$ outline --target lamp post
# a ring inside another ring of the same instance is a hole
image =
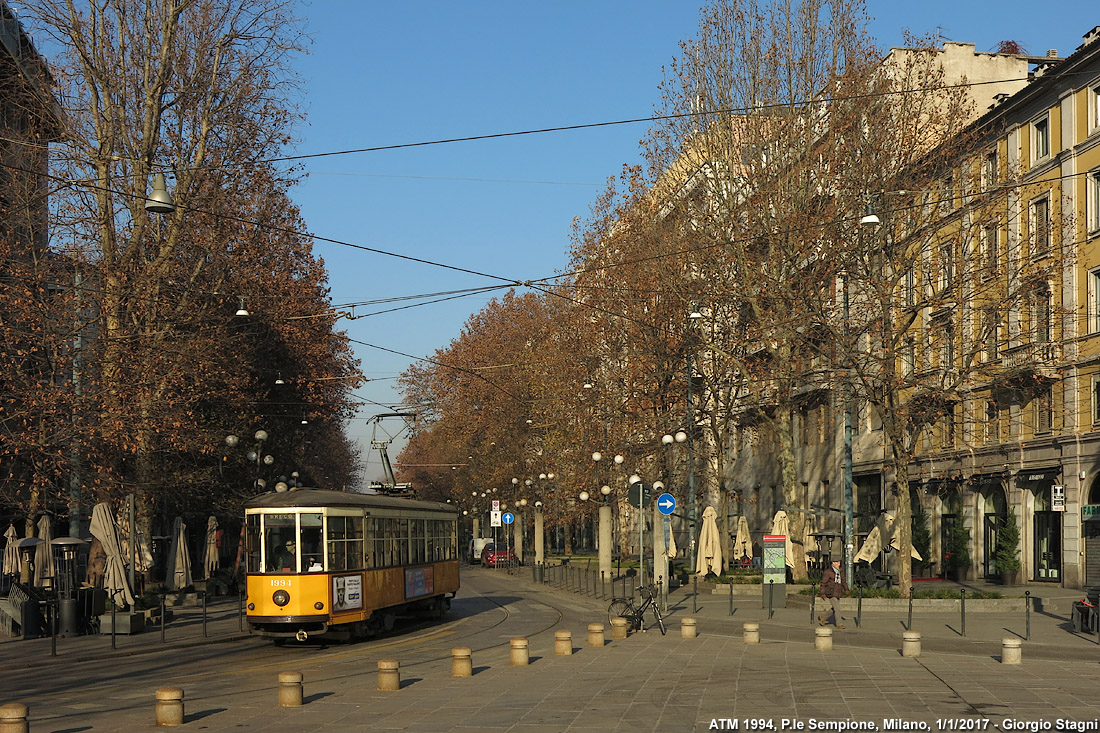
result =
[[[687,350],[686,364],[687,378],[687,428],[686,437],[688,444],[688,467],[689,525],[691,530],[690,551],[690,565],[693,569],[696,565],[697,544],[696,539],[697,530],[696,519],[698,513],[694,477],[695,460],[694,443],[695,421],[693,395],[694,370],[692,360],[692,350],[689,346]],[[694,306],[688,316],[689,327],[694,331],[694,324],[701,320],[703,316]],[[676,435],[678,442],[680,432]]]

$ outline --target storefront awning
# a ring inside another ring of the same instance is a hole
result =
[[[961,482],[958,478],[937,478],[929,479],[925,484],[925,492],[929,494],[940,494],[957,489]]]
[[[1034,491],[1038,491],[1048,488],[1057,478],[1061,472],[1061,467],[1024,470],[1019,471],[1016,475],[1016,484],[1019,488]]]
[[[1001,472],[975,474],[967,479],[966,486],[970,491],[984,493],[1003,486],[1003,482],[1010,476],[1006,470]]]

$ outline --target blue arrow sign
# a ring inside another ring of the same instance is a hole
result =
[[[670,493],[662,493],[657,500],[657,508],[660,513],[667,516],[672,514],[676,507],[676,500]]]
[[[509,525],[513,523],[514,519],[514,515],[510,512],[505,512],[502,516],[502,520],[505,525]]]

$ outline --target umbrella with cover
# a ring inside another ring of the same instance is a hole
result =
[[[181,517],[176,517],[174,524],[173,535],[168,558],[165,587],[169,589],[183,589],[193,584],[186,534],[186,526]]]
[[[10,525],[3,535],[6,541],[4,552],[2,571],[4,575],[16,575],[20,572],[18,548],[16,544],[18,540],[18,534],[14,525]]]
[[[721,544],[721,539],[716,522],[717,512],[713,507],[709,506],[703,511],[697,558],[696,572],[703,575],[712,572],[717,575],[721,574],[724,568]]]
[[[106,503],[101,502],[94,506],[89,529],[93,537],[99,541],[105,555],[105,566],[103,584],[109,597],[115,605],[132,605],[134,601],[127,577],[126,567],[122,558],[121,545],[114,519]]]
[[[214,516],[210,516],[207,525],[205,538],[203,558],[203,568],[205,573],[205,577],[210,578],[220,567],[219,549],[217,544],[218,524],[217,520]]]
[[[771,533],[774,535],[781,535],[785,536],[785,566],[794,568],[793,549],[790,534],[789,520],[785,511],[779,510],[773,518],[772,529]]]
[[[56,570],[52,549],[52,521],[49,515],[44,514],[37,524],[37,534],[42,543],[35,548],[35,572],[34,585],[42,586],[45,579],[54,577]]]
[[[744,564],[750,564],[753,556],[752,538],[750,533],[748,521],[746,516],[741,515],[738,520],[737,528],[733,550],[733,559],[741,561]],[[747,557],[748,562],[744,561]]]

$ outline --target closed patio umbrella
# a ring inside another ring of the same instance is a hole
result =
[[[103,583],[109,598],[117,605],[132,605],[134,601],[128,581],[116,524],[107,504],[101,502],[94,506],[89,528],[93,537],[99,541],[105,555],[105,567]]]
[[[35,548],[35,573],[34,586],[42,586],[45,578],[54,578],[56,570],[52,550],[52,521],[49,515],[43,515],[37,524],[37,534],[42,543]]]
[[[794,563],[793,556],[793,550],[790,535],[789,520],[785,511],[781,510],[774,515],[772,526],[772,535],[785,535],[785,565],[792,568]]]
[[[210,516],[207,525],[204,545],[203,562],[203,568],[206,578],[210,578],[214,572],[218,570],[220,566],[219,550],[217,544],[218,522],[214,516]]]
[[[183,589],[193,584],[186,534],[186,526],[181,517],[177,517],[175,521],[168,559],[165,583],[165,587],[169,589]]]
[[[724,569],[721,545],[721,539],[716,522],[717,512],[713,507],[708,506],[703,512],[697,557],[696,572],[705,576],[710,571],[719,576]]]
[[[733,550],[733,556],[732,560],[740,561],[744,558],[748,558],[750,563],[753,555],[752,539],[747,518],[743,515],[738,518],[737,528]]]
[[[4,552],[2,572],[5,575],[18,575],[20,571],[18,549],[16,544],[18,540],[18,534],[13,524],[8,528],[3,535],[6,541]]]

